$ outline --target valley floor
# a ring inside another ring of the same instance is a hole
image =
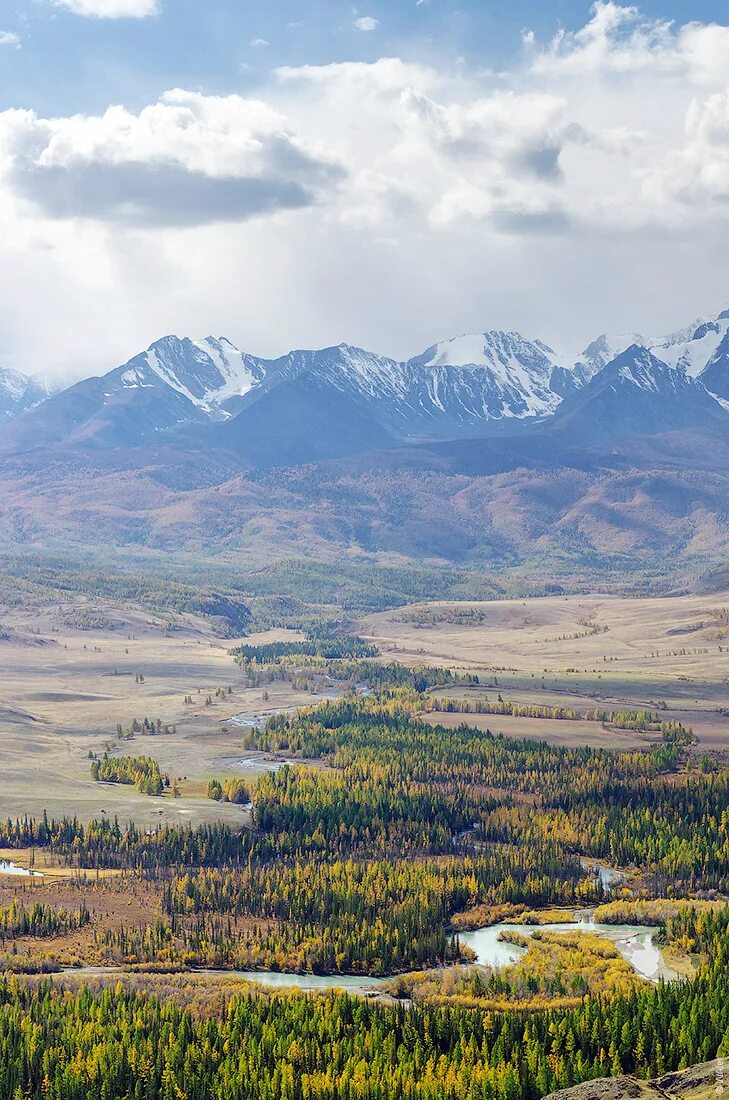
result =
[[[265,690],[245,688],[242,673],[229,654],[236,641],[215,636],[206,620],[173,614],[165,617],[96,599],[30,611],[7,610],[0,631],[0,805],[5,816],[41,815],[45,809],[50,816],[78,815],[84,821],[103,815],[150,825],[160,821],[197,823],[222,820],[239,825],[249,819],[242,807],[212,802],[204,796],[208,779],[224,772],[251,778],[275,764],[243,748],[243,726],[234,721],[239,714],[262,717],[317,700],[316,696],[280,681]],[[176,779],[180,797],[149,798],[126,786],[94,783],[89,775],[89,754],[118,749],[117,726],[127,731],[135,719],[140,722],[160,720],[171,732],[148,737],[142,730],[129,743],[135,754],[155,757],[164,772]],[[259,638],[274,639],[284,635],[274,630]]]
[[[518,704],[618,710],[627,707],[654,710],[693,729],[700,746],[708,752],[729,751],[729,593],[654,599],[601,596],[566,596],[481,603],[435,603],[416,605],[362,618],[357,629],[379,646],[383,660],[396,660],[411,666],[445,664],[480,676],[480,690],[493,700],[499,695]],[[595,729],[591,724],[476,715],[465,718],[476,726],[514,737],[534,735],[556,743],[588,744],[614,747],[645,744],[646,738],[620,731]],[[448,696],[477,699],[480,693],[459,689]],[[457,720],[454,715],[446,715],[447,724]]]
[[[6,993],[21,1016],[47,997],[51,1018],[61,1004],[51,991],[65,989],[80,1021],[114,998],[133,1021],[190,1008],[186,1034],[211,1020],[222,1050],[183,1068],[184,1052],[155,1063],[160,1095],[218,1096],[206,1085],[224,1063],[230,1096],[244,1073],[226,1057],[232,1045],[266,1036],[250,1054],[252,1099],[303,1095],[304,1061],[313,1100],[339,1095],[326,1080],[327,1026],[353,1043],[346,1095],[466,1100],[477,1078],[484,1100],[535,1100],[557,1086],[629,1070],[641,1077],[719,1052],[729,1029],[729,817],[729,598],[729,594],[648,601],[601,596],[415,605],[346,623],[314,622],[303,632],[280,628],[238,639],[222,638],[199,616],[90,597],[5,608],[0,641],[0,971],[19,976]],[[132,1096],[121,1058],[116,1098]],[[108,1019],[98,1040],[112,1050],[117,1035]],[[420,1081],[418,1058],[431,1065],[423,1090],[403,1083]],[[327,998],[286,993],[290,982]],[[47,1073],[55,1088],[65,1070],[60,1063]],[[263,1049],[271,1067],[257,1072]]]

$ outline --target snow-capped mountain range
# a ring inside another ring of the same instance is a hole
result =
[[[345,344],[315,351],[297,350],[272,361],[243,352],[225,338],[192,339],[166,336],[121,366],[100,377],[88,378],[49,397],[36,382],[14,372],[0,370],[0,420],[14,420],[0,432],[2,450],[25,450],[56,443],[127,445],[178,437],[181,431],[226,426],[215,438],[236,450],[250,438],[274,440],[285,432],[296,436],[297,447],[281,447],[291,460],[306,452],[307,428],[330,437],[336,454],[409,442],[479,437],[530,423],[567,423],[598,398],[605,417],[609,394],[612,420],[632,422],[639,407],[645,417],[645,394],[669,426],[681,421],[665,410],[671,403],[703,410],[702,414],[729,417],[729,310],[663,338],[647,339],[637,333],[598,337],[580,355],[559,354],[542,341],[498,330],[446,340],[403,362]],[[319,439],[313,453],[321,458],[323,442]]]

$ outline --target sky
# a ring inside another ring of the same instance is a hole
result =
[[[647,0],[639,7],[607,0],[592,4],[571,0],[363,0],[355,4],[324,0],[0,0],[0,365],[64,381],[108,370],[167,333],[226,336],[244,350],[265,356],[346,342],[404,359],[457,334],[502,327],[543,339],[569,360],[600,333],[631,331],[657,337],[729,305],[729,4]]]

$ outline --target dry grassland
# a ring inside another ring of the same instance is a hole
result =
[[[268,766],[265,756],[243,750],[243,729],[229,721],[239,713],[263,714],[313,701],[313,697],[293,690],[289,684],[271,684],[266,701],[263,689],[245,689],[240,671],[228,652],[237,642],[216,637],[204,621],[187,615],[163,618],[96,601],[90,618],[98,624],[84,630],[68,624],[78,614],[79,602],[27,613],[8,612],[0,621],[0,709],[0,813],[3,817],[76,814],[84,821],[103,815],[150,825],[161,821],[197,823],[213,819],[246,824],[249,815],[239,806],[213,803],[204,796],[208,778],[257,774]],[[101,754],[111,745],[117,754],[148,755],[158,760],[163,771],[180,780],[181,798],[153,798],[139,794],[134,787],[95,783],[89,776],[89,752]],[[117,722],[125,729],[145,717],[176,727],[176,733],[166,736],[136,736],[130,741],[114,739]],[[282,632],[272,632],[261,640],[277,640]],[[186,695],[193,698],[192,705],[183,703]],[[218,687],[227,694],[216,697]]]
[[[651,599],[636,599],[605,596],[560,597],[480,603],[432,603],[368,616],[357,625],[361,633],[379,644],[383,660],[397,660],[409,665],[444,664],[479,675],[491,701],[501,694],[505,700],[549,706],[560,705],[583,710],[596,707],[618,710],[630,707],[663,710],[665,719],[676,719],[693,728],[701,744],[708,752],[729,750],[729,592],[714,595]],[[607,743],[578,723],[555,722],[527,719],[532,736],[545,736],[558,743]],[[488,728],[510,735],[523,735],[522,720],[499,721],[488,715]],[[479,692],[438,692],[484,699],[484,688]],[[625,743],[618,731],[612,743]]]

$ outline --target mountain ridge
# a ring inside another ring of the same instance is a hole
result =
[[[275,406],[280,412],[303,392],[335,390],[377,424],[381,436],[404,442],[468,438],[511,430],[512,422],[536,422],[556,417],[563,403],[585,388],[631,345],[645,348],[661,363],[701,382],[718,400],[729,400],[729,310],[712,319],[699,321],[660,340],[647,340],[635,333],[599,336],[577,355],[559,354],[541,339],[528,339],[517,332],[494,329],[443,340],[408,360],[396,360],[346,343],[315,350],[295,350],[273,360],[240,351],[228,338],[210,336],[197,340],[168,334],[108,373],[83,379],[53,395],[44,394],[33,380],[0,370],[0,447],[6,452],[32,449],[44,440],[101,445],[140,442],[195,425],[226,422],[263,401],[261,409]],[[268,394],[295,385],[289,401],[265,402]],[[366,443],[370,433],[354,433]]]
[[[537,570],[557,583],[565,568],[593,577],[607,568],[624,573],[718,569],[729,552],[729,400],[711,395],[704,378],[717,386],[725,371],[723,319],[673,338],[674,367],[646,347],[633,343],[600,368],[598,360],[628,338],[605,338],[579,366],[559,368],[557,354],[513,334],[492,332],[433,346],[411,367],[345,344],[256,362],[220,337],[191,342],[170,336],[108,375],[79,382],[4,425],[0,433],[0,542],[15,545],[60,542],[237,551],[245,547],[261,553],[394,554],[410,560],[468,561],[505,569]],[[467,414],[474,384],[508,388],[521,371],[557,405],[549,415],[503,416],[475,429]],[[684,362],[680,343],[701,343],[711,360],[698,371],[695,347]],[[427,435],[434,422],[445,435]]]
[[[653,403],[645,401],[645,380],[614,378],[629,400],[626,408],[599,409],[595,394],[605,387],[613,362],[599,364],[629,337],[599,337],[571,367],[559,366],[559,357],[543,342],[526,340],[517,333],[494,330],[441,342],[414,359],[402,363],[344,343],[316,351],[296,350],[276,360],[258,359],[240,351],[224,336],[197,341],[168,335],[105,376],[87,378],[34,405],[0,429],[0,452],[21,453],[59,444],[101,447],[148,444],[187,435],[190,445],[229,448],[250,466],[295,463],[390,446],[483,437],[528,436],[531,429],[573,422],[590,397],[596,409],[591,419],[583,410],[581,434],[588,437],[608,426],[614,435],[636,401],[644,412],[632,415],[632,432],[647,424],[674,429],[687,414],[665,400],[659,413],[657,395],[681,387],[711,421],[726,398],[710,396],[702,382],[705,376],[715,389],[729,394],[729,336],[720,331],[726,319],[697,328],[687,343],[700,344],[711,357],[703,371],[686,372],[687,352],[673,339],[673,368],[651,354]],[[234,431],[222,427],[241,418]],[[279,447],[271,446],[268,435],[278,439]],[[320,415],[329,407],[330,421]]]

